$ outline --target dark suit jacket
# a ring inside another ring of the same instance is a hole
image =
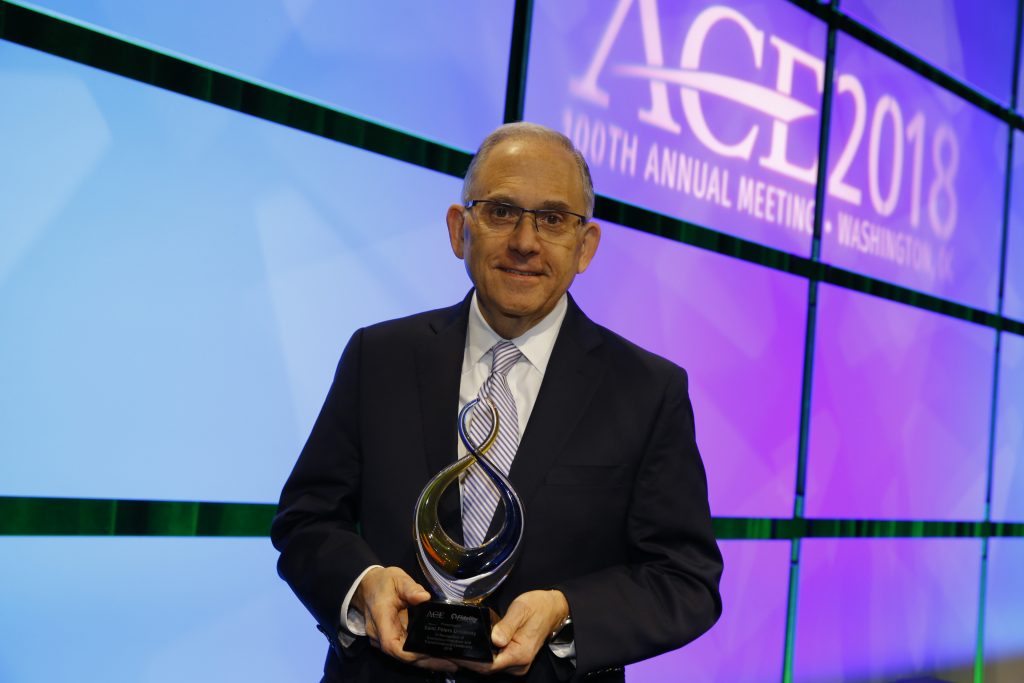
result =
[[[490,601],[500,614],[520,592],[557,587],[566,595],[573,615],[577,656],[575,670],[543,647],[525,681],[555,681],[640,660],[683,645],[708,630],[721,612],[718,582],[723,567],[710,522],[705,474],[696,444],[685,371],[591,322],[571,300],[509,476],[526,509],[522,552],[515,568]],[[281,553],[278,570],[327,634],[337,634],[343,597],[357,576],[370,564],[398,565],[428,588],[416,560],[412,526],[414,505],[424,484],[457,455],[456,419],[470,296],[459,305],[364,328],[354,334],[344,353],[323,409],[283,491],[271,538]],[[422,671],[399,664],[364,643],[345,650],[334,644],[325,665],[325,681],[423,681]],[[441,513],[453,535],[460,533],[457,494],[447,498]]]

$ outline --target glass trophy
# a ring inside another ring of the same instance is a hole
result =
[[[477,399],[467,404],[459,414],[458,434],[468,454],[434,476],[423,489],[416,505],[414,530],[420,565],[432,588],[435,599],[410,608],[405,650],[445,658],[492,662],[494,654],[489,634],[496,613],[481,603],[508,577],[518,555],[523,532],[523,505],[504,473],[489,460],[486,454],[502,428],[494,403]],[[478,464],[499,493],[499,506],[504,507],[504,519],[498,531],[479,546],[467,547],[456,542],[445,532],[439,520],[438,508],[441,495],[474,463]],[[468,419],[484,419],[489,428],[486,438],[480,444],[472,443],[467,426]]]

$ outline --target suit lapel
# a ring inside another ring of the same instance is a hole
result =
[[[587,318],[570,297],[568,310],[551,355],[537,399],[510,471],[510,479],[528,511],[528,501],[544,479],[550,466],[564,449],[576,426],[592,401],[603,372],[603,366],[599,361],[601,338],[596,325]]]
[[[460,304],[448,309],[442,309],[428,322],[429,332],[424,341],[416,348],[416,373],[421,415],[423,422],[424,446],[428,479],[432,477],[456,459],[458,453],[456,423],[459,400],[459,391],[464,353],[470,295]],[[461,516],[458,505],[457,487],[454,495],[443,495],[439,511],[440,519],[453,538],[461,539]]]

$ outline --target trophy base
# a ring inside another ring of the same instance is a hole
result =
[[[408,608],[409,619],[404,650],[448,659],[460,659],[483,662],[493,662],[494,652],[491,641],[491,628],[493,611],[486,607],[466,604],[430,601]]]

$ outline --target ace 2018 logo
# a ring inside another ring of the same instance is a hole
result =
[[[825,59],[762,27],[733,7],[712,4],[697,13],[679,35],[669,35],[657,0],[618,0],[595,45],[585,45],[586,66],[568,79],[569,104],[562,113],[562,127],[592,162],[643,182],[647,192],[671,190],[715,205],[714,211],[740,213],[798,233],[811,234],[817,176],[817,134],[825,75]],[[836,69],[826,194],[829,199],[824,229],[842,247],[916,272],[930,282],[952,278],[952,250],[946,247],[957,227],[960,144],[956,132],[939,109],[897,87],[870,97],[862,75]],[[723,134],[722,102],[746,123]],[[645,83],[627,102],[616,101],[625,82]],[[682,45],[674,64],[667,44]],[[624,103],[632,108],[632,120],[623,120]],[[666,24],[680,31],[679,20]],[[645,136],[655,142],[640,144]]]

